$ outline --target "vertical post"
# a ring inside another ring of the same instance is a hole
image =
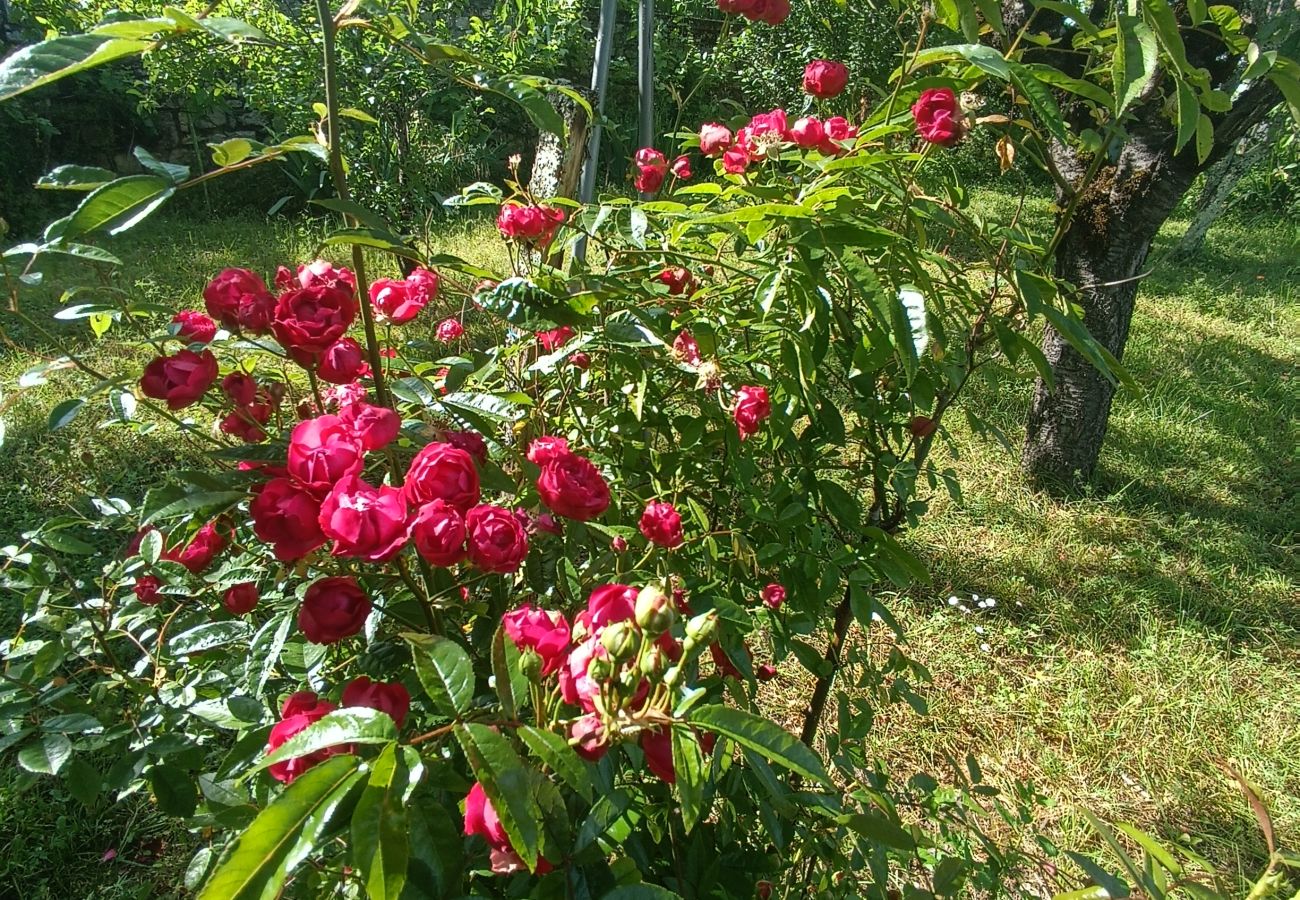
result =
[[[579,199],[584,204],[592,203],[594,198],[607,88],[609,67],[612,50],[614,28],[617,14],[617,0],[602,0],[597,36],[591,87],[596,96],[596,114],[588,137],[586,158],[582,172]],[[578,261],[585,261],[586,242],[584,238],[575,245],[575,256]]]
[[[639,105],[639,147],[652,147],[656,144],[654,106],[654,62],[653,58],[654,20],[654,0],[639,0],[638,69]]]

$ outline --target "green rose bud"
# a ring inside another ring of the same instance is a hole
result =
[[[649,636],[657,636],[670,628],[675,618],[675,613],[670,598],[657,585],[649,585],[639,592],[635,606],[635,621]]]

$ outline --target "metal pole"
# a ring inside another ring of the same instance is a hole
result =
[[[639,0],[638,71],[640,126],[639,135],[641,147],[652,147],[656,145],[654,106],[654,61],[653,57],[654,19],[654,0]]]
[[[579,200],[585,205],[594,201],[599,154],[602,136],[609,67],[612,51],[613,35],[617,12],[617,0],[602,0],[597,36],[591,87],[596,96],[596,114],[589,132],[586,155],[579,190]],[[586,242],[585,237],[575,245],[575,255],[578,261],[585,261]]]

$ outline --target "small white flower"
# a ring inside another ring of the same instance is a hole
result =
[[[986,643],[981,643],[980,646],[981,651],[986,652],[990,652],[991,648],[990,644]]]
[[[986,604],[988,608],[992,608],[996,606],[997,601],[992,598],[987,598]]]
[[[976,634],[982,635],[986,632],[983,626],[975,626],[974,630]]]
[[[956,606],[960,603],[959,598],[954,595],[948,598],[948,605],[952,606]]]

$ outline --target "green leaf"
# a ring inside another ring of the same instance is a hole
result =
[[[60,733],[52,732],[43,734],[38,741],[27,745],[20,750],[17,757],[19,765],[27,771],[39,774],[57,774],[72,756],[72,744],[68,737]]]
[[[142,525],[177,517],[201,512],[211,517],[224,511],[247,498],[247,493],[240,491],[199,491],[187,494],[152,511],[142,521]]]
[[[1114,107],[1115,99],[1110,93],[1092,82],[1071,77],[1048,65],[1040,63],[1029,63],[1022,67],[1027,70],[1038,80],[1053,87],[1070,92],[1089,100],[1108,110]]]
[[[182,182],[189,177],[190,171],[188,166],[165,162],[157,159],[145,148],[137,145],[133,150],[133,154],[144,169],[175,184]]]
[[[1076,26],[1088,36],[1095,37],[1099,35],[1099,29],[1092,22],[1083,10],[1071,3],[1063,0],[1029,0],[1034,7],[1055,12]]]
[[[40,189],[57,190],[88,191],[114,180],[118,176],[110,170],[92,166],[70,165],[60,165],[36,181],[35,186]]]
[[[476,64],[480,61],[477,56],[455,45],[436,43],[426,43],[421,46],[421,53],[428,62],[433,63],[448,61]]]
[[[168,179],[155,175],[135,175],[121,178],[99,187],[86,196],[70,217],[61,237],[67,239],[103,229],[110,234],[117,234],[130,228],[144,219],[175,192],[175,187]]]
[[[111,61],[143,52],[154,45],[150,41],[116,38],[104,35],[88,34],[76,34],[56,37],[21,49],[0,62],[0,100],[4,100],[61,78]]]
[[[502,715],[509,719],[515,718],[516,710],[510,665],[506,645],[508,639],[503,625],[499,625],[495,633],[491,649],[491,662],[493,671],[495,690],[501,705]]]
[[[344,107],[339,110],[339,116],[351,119],[373,125],[378,125],[379,121],[371,115],[361,110],[351,107]]]
[[[1195,90],[1184,81],[1180,80],[1177,84],[1176,101],[1176,113],[1178,130],[1176,144],[1176,152],[1180,152],[1195,135],[1200,108]]]
[[[481,74],[475,79],[480,87],[510,99],[522,108],[534,125],[543,131],[563,137],[566,131],[564,121],[550,101],[543,93],[522,79],[511,78],[487,80]]]
[[[403,633],[403,637],[411,646],[416,673],[427,694],[441,713],[449,718],[457,718],[468,709],[474,698],[474,672],[468,653],[458,644],[448,639],[427,634]]]
[[[929,48],[916,55],[913,61],[913,70],[936,63],[964,59],[988,74],[1005,81],[1010,81],[1011,71],[1006,60],[996,51],[984,44],[967,44],[949,45]],[[892,81],[902,75],[901,70],[896,70],[891,77]]]
[[[1139,17],[1120,13],[1116,15],[1118,21],[1117,41],[1112,64],[1113,87],[1116,100],[1115,114],[1117,118],[1138,98],[1155,74],[1158,61],[1158,51],[1156,39],[1144,21]]]
[[[455,734],[476,777],[499,818],[512,847],[531,871],[536,868],[540,841],[540,816],[530,774],[507,739],[487,725],[472,723],[455,726]]]
[[[148,774],[150,786],[160,810],[166,815],[183,818],[193,815],[198,801],[198,792],[195,783],[187,773],[175,766],[161,764],[153,767]]]
[[[680,895],[658,885],[640,883],[617,887],[613,890],[603,895],[602,900],[681,900]]]
[[[102,790],[102,778],[98,770],[79,757],[75,757],[64,767],[63,776],[65,784],[71,795],[87,807],[92,807]]]
[[[217,143],[208,145],[212,150],[212,162],[219,167],[227,167],[241,162],[249,157],[252,153],[254,148],[252,142],[243,138],[233,138]]]
[[[76,417],[86,402],[80,398],[69,398],[56,405],[50,414],[47,428],[51,431],[57,430],[71,423]]]
[[[382,744],[397,740],[397,727],[391,716],[381,711],[362,707],[348,707],[331,712],[291,738],[248,770],[248,776],[275,763],[311,754],[320,750],[351,744]]]
[[[531,726],[525,725],[516,730],[518,735],[534,754],[544,762],[574,790],[587,801],[591,801],[593,788],[588,770],[586,765],[563,736]]]
[[[423,262],[423,257],[418,250],[404,243],[396,236],[384,229],[367,227],[340,229],[325,237],[321,245],[358,245],[371,247],[419,262]]]
[[[1213,150],[1214,143],[1213,124],[1209,117],[1202,112],[1198,117],[1196,123],[1196,150],[1199,165],[1203,165]]]
[[[168,641],[168,651],[176,656],[192,655],[237,641],[246,642],[251,637],[249,626],[242,620],[227,621],[207,622],[177,634]]]
[[[391,231],[391,224],[379,214],[352,201],[345,201],[337,198],[313,199],[312,204],[350,216],[361,224],[376,230]]]
[[[352,788],[360,783],[359,760],[354,756],[344,755],[329,758],[298,777],[269,806],[262,810],[248,827],[228,848],[216,870],[199,895],[198,900],[255,900],[276,895],[289,871],[311,852],[321,834],[330,824],[333,814],[348,798]]]
[[[868,810],[864,812],[852,814],[842,817],[839,821],[872,842],[909,853],[916,849],[916,842],[910,833],[898,824],[875,810]]]
[[[1036,115],[1052,136],[1064,145],[1068,139],[1068,131],[1056,102],[1047,86],[1036,77],[1031,71],[1015,62],[1008,63],[1013,82],[1029,102]]]
[[[1283,72],[1278,68],[1274,68],[1268,73],[1268,77],[1280,91],[1288,107],[1290,113],[1295,123],[1300,126],[1300,81],[1293,77]]]
[[[409,858],[405,896],[411,900],[460,896],[465,858],[464,843],[458,822],[453,819],[454,807],[450,811],[434,803],[420,802],[424,798],[418,797],[407,809],[409,828]]]
[[[687,726],[676,724],[671,730],[672,756],[676,778],[676,790],[679,799],[684,830],[688,835],[698,822],[703,808],[703,800],[708,771],[706,761],[694,730]]]
[[[1142,0],[1142,9],[1145,19],[1152,28],[1161,46],[1173,62],[1177,73],[1188,73],[1193,69],[1189,65],[1184,44],[1170,0]]]
[[[821,762],[813,751],[772,721],[742,710],[715,704],[695,708],[688,715],[688,720],[695,725],[731,739],[742,746],[752,750],[773,762],[814,781],[829,785],[829,780]]]
[[[1183,867],[1167,848],[1160,844],[1155,838],[1132,825],[1127,823],[1117,823],[1117,827],[1142,847],[1163,867],[1169,872],[1177,877],[1182,875]]]
[[[353,863],[359,869],[370,900],[398,900],[405,885],[409,852],[407,817],[402,798],[408,784],[408,771],[396,744],[389,744],[373,763],[368,781],[354,811],[351,822],[351,851]]]
[[[485,310],[504,319],[511,324],[534,330],[547,329],[561,325],[575,326],[585,324],[588,318],[567,304],[564,298],[554,295],[526,278],[514,277],[502,281],[493,288],[475,295],[475,302]]]

